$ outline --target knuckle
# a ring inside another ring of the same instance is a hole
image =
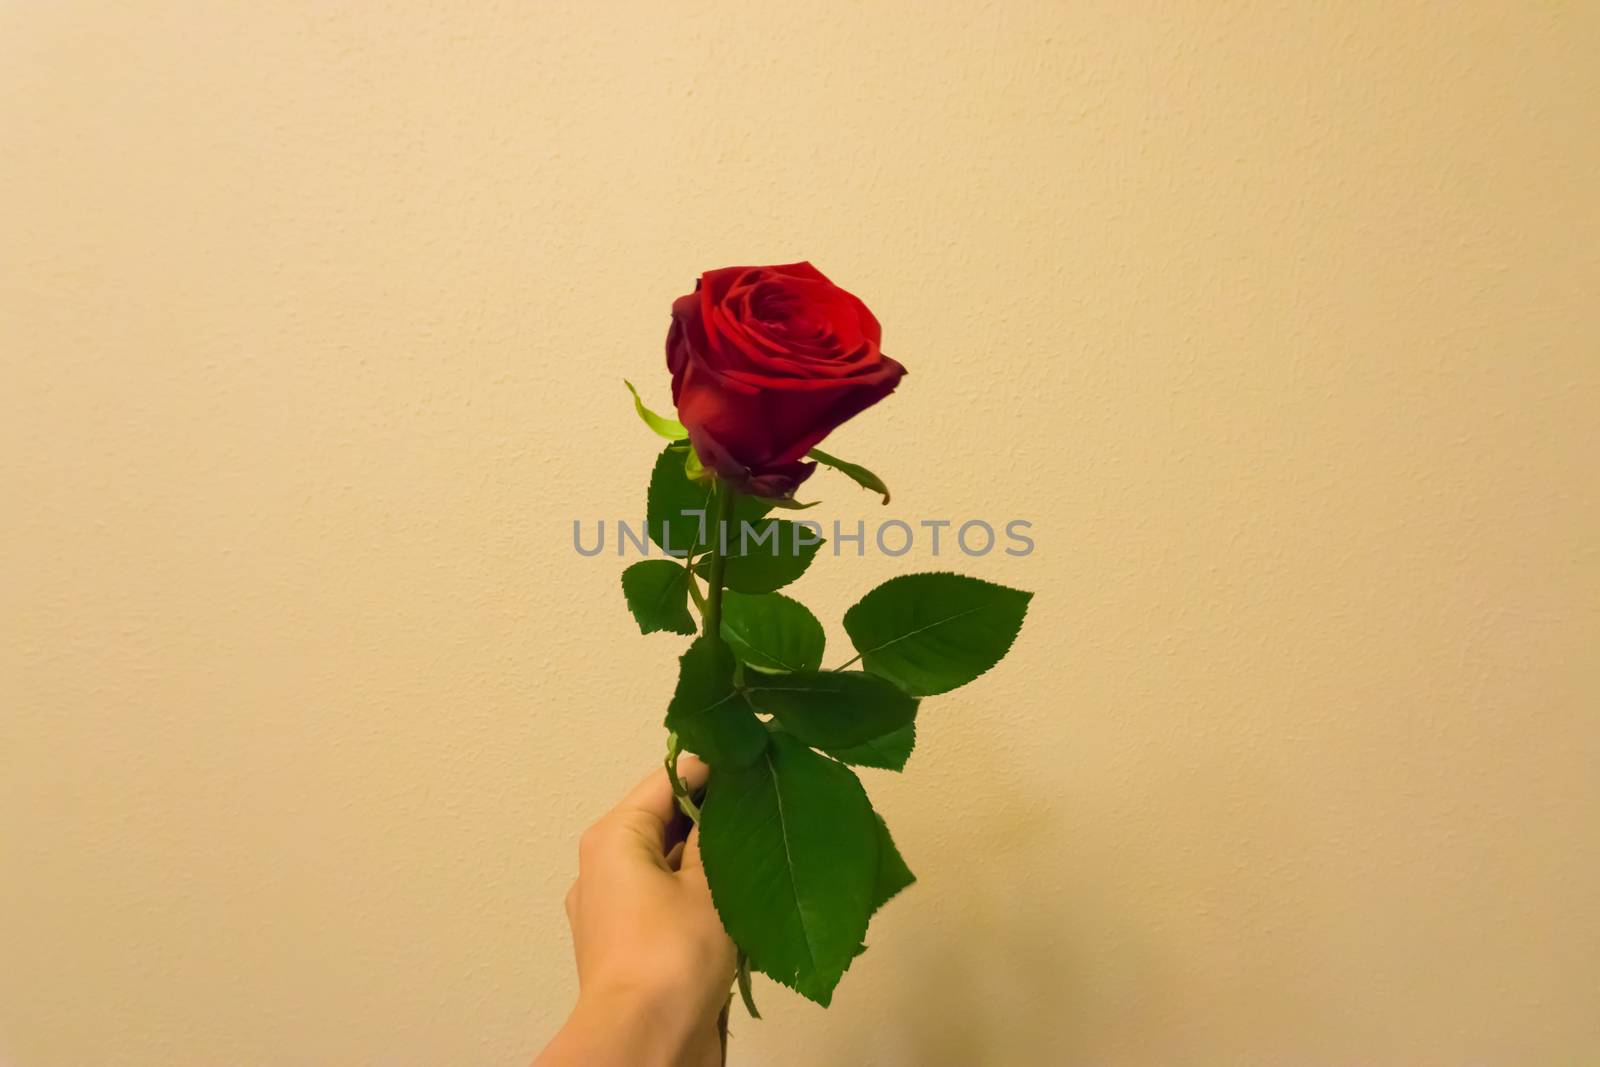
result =
[[[604,840],[605,827],[603,822],[597,822],[584,830],[580,835],[578,844],[580,859],[596,852]]]

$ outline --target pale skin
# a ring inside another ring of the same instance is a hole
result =
[[[569,1018],[533,1064],[538,1067],[716,1067],[722,1062],[717,1024],[735,975],[735,950],[714,910],[698,847],[698,830],[679,843],[668,838],[676,807],[665,770],[657,768],[580,838],[578,875],[565,900],[573,938],[579,988],[578,1000]],[[679,773],[691,791],[703,787],[709,771],[701,761],[685,754],[679,761]]]

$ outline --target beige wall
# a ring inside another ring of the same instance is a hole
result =
[[[761,984],[767,1022],[737,1022],[735,1064],[1578,1064],[1600,1052],[1600,563],[1595,478],[1600,387],[1600,13],[1593,4],[482,4],[449,15],[409,0],[386,4],[8,4],[0,12],[0,628],[0,1060],[25,1067],[523,1063],[573,996],[561,903],[578,829],[656,758],[677,639],[633,633],[612,560],[571,554],[570,519],[637,514],[654,444],[629,413],[624,375],[661,402],[666,305],[706,266],[809,257],[872,303],[912,376],[892,401],[833,439],[890,479],[899,518],[1032,518],[1037,554],[954,562],[969,572],[1039,591],[1026,629],[1004,669],[930,705],[910,773],[872,782],[923,884],[888,909],[830,1013]],[[795,588],[831,622],[856,594],[920,557],[825,560]],[[860,490],[819,478],[825,518],[883,517]]]

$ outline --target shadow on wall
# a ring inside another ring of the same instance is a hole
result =
[[[1060,996],[1072,983],[1070,916],[1062,914],[1062,886],[1047,878],[1026,888],[1018,884],[1017,872],[1043,869],[1042,854],[1054,850],[1056,837],[1048,799],[1016,800],[1002,825],[964,825],[951,835],[945,878],[967,880],[967,898],[945,914],[959,916],[961,929],[935,928],[912,952],[913,966],[897,1009],[909,1062],[937,1067],[1017,1061],[1016,1052],[1036,1054],[1059,1044]],[[988,855],[994,862],[968,865],[961,858]]]
[[[1295,1047],[1294,1034],[1261,1032],[1259,1015],[1217,1010],[1235,1000],[1264,1010],[1267,1017],[1307,1020],[1307,998],[1320,1003],[1326,993],[1315,980],[1264,987],[1252,977],[1263,955],[1283,970],[1304,948],[1302,935],[1274,922],[1271,899],[1241,892],[1231,863],[1196,875],[1183,840],[1200,823],[1223,835],[1251,829],[1281,842],[1296,834],[1291,802],[1270,770],[1242,758],[1196,765],[1097,794],[1095,782],[1061,796],[1011,796],[981,817],[948,824],[935,862],[925,862],[923,890],[943,897],[943,907],[919,911],[917,931],[895,931],[898,961],[887,981],[887,1018],[874,1019],[873,1054],[878,1062],[933,1067],[976,1067],[997,1063],[1044,1067],[1132,1056],[1140,1062],[1174,1062],[1194,1046],[1233,1032],[1273,1046]],[[1131,806],[1178,813],[1176,833],[1130,838],[1082,829],[1118,825],[1117,810]],[[831,1031],[831,1063],[864,1063],[861,1032]],[[1249,806],[1261,818],[1241,823],[1234,803],[1240,794],[1282,801]]]
[[[1071,917],[1063,913],[1061,886],[1047,875],[1025,887],[1018,884],[1017,871],[1048,871],[1045,855],[1055,850],[1057,838],[1049,800],[1018,798],[1003,810],[1006,820],[967,820],[950,825],[940,842],[938,863],[926,862],[921,890],[945,897],[946,907],[919,911],[920,930],[880,935],[894,938],[899,962],[893,973],[882,976],[891,983],[887,1015],[872,1045],[885,1063],[913,1063],[923,1067],[969,1067],[996,1062],[1029,1063],[1060,1043],[1060,998],[1073,984],[1066,945],[1072,940]],[[825,1062],[861,1063],[862,1034],[830,1030],[832,1049]],[[986,856],[984,865],[965,865],[961,857]]]

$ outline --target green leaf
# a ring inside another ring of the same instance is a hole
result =
[[[873,910],[875,912],[900,892],[915,883],[916,879],[895,845],[883,818],[874,811],[878,834],[878,865],[875,883]]]
[[[819,449],[813,448],[807,454],[809,458],[844,474],[863,487],[882,495],[882,504],[887,505],[890,500],[890,491],[880,477],[863,466],[840,459],[823,452]]]
[[[700,825],[701,852],[713,899],[727,932],[748,955],[753,967],[824,1006],[861,945],[880,885],[879,830],[865,792],[849,768],[809,750],[802,742],[779,732],[759,759],[736,770],[719,769],[711,776]]]
[[[770,593],[800,577],[810,565],[825,540],[797,546],[796,534],[802,528],[799,524],[780,519],[766,519],[750,523],[750,533],[746,537],[742,522],[731,523],[728,532],[728,558],[724,580],[728,589],[751,594]],[[709,561],[697,565],[697,573],[704,575],[709,573]],[[740,504],[756,498],[741,498]]]
[[[915,883],[916,879],[896,847],[882,817],[874,810],[878,833],[879,861],[874,887],[873,906],[873,915],[902,891]],[[868,946],[863,943],[857,950],[858,955],[865,952]]]
[[[890,679],[912,695],[925,696],[946,692],[973,680],[1001,660],[1018,634],[1032,594],[965,576],[942,572],[904,575],[882,583],[846,612],[843,624],[868,671]]]
[[[820,666],[826,637],[819,621],[801,604],[778,593],[751,595],[727,590],[722,603],[722,634],[739,660],[752,667],[767,671],[794,671],[815,670]]]
[[[680,659],[680,676],[666,716],[665,727],[678,734],[684,747],[717,768],[740,767],[758,758],[767,745],[769,733],[734,686],[734,660],[725,643],[704,635],[694,641]]]
[[[858,671],[807,671],[745,678],[751,705],[774,716],[783,729],[809,744],[827,750],[851,748],[905,726],[914,720],[918,702],[881,677]]]
[[[657,457],[652,471],[647,498],[647,529],[651,540],[677,559],[707,549],[715,535],[716,516],[713,495],[715,484],[712,479],[692,480],[686,469],[686,457],[695,455],[688,445],[668,445]],[[758,527],[773,505],[773,501],[741,494],[736,500],[728,538],[730,545],[738,547],[742,521]]]
[[[632,394],[637,412],[642,421],[653,431],[661,436],[674,441],[686,439],[688,435],[686,428],[679,421],[661,416],[644,405],[637,390],[629,381],[625,380],[625,384]]]
[[[668,631],[687,635],[696,633],[696,624],[688,609],[688,570],[683,566],[669,560],[648,560],[631,565],[622,573],[622,586],[628,606],[644,634],[660,631]]]
[[[658,456],[651,475],[647,503],[647,526],[650,539],[671,555],[681,558],[701,544],[702,535],[708,536],[715,519],[711,502],[711,484],[692,482],[685,474],[683,452],[670,444]]]
[[[842,761],[854,765],[902,771],[915,745],[916,731],[914,722],[854,746],[829,749],[830,754]]]

